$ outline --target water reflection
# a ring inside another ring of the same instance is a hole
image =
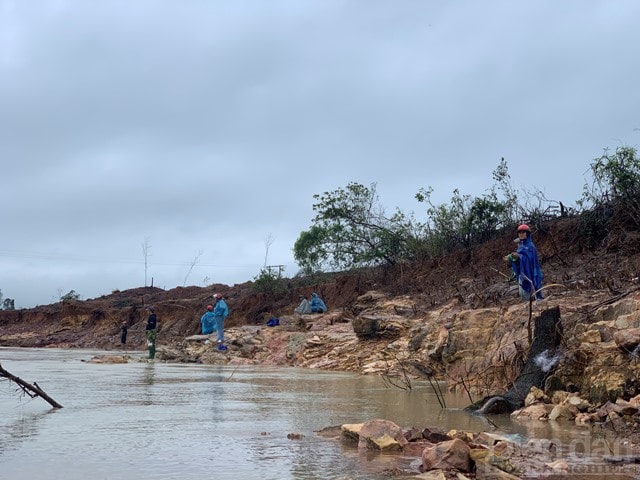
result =
[[[150,386],[152,386],[155,382],[155,363],[150,363],[146,365],[145,364],[144,371],[143,384]]]
[[[19,449],[21,442],[38,436],[38,431],[43,422],[46,417],[55,411],[52,410],[36,413],[27,413],[21,416],[14,421],[0,427],[0,455],[11,450],[15,450]]]

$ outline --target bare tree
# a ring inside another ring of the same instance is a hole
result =
[[[150,255],[150,250],[151,248],[150,241],[149,237],[145,237],[144,241],[142,244],[142,249],[144,260],[144,274],[145,278],[144,285],[146,288],[147,284],[147,278],[148,262],[148,258]]]
[[[191,272],[198,262],[200,258],[203,254],[203,250],[199,250],[195,255],[193,259],[190,264],[190,266],[186,275],[184,279],[183,286],[183,287],[186,286],[187,279]]]
[[[273,233],[269,233],[266,238],[265,241],[265,254],[264,265],[262,266],[266,267],[267,266],[269,250],[271,246],[274,242],[274,238],[272,234]]]

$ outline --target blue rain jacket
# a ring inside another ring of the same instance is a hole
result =
[[[217,299],[213,312],[217,333],[217,340],[219,344],[224,343],[224,321],[228,314],[228,308],[225,301],[222,299]],[[219,345],[219,347],[223,345]]]
[[[213,316],[219,319],[220,317],[223,321],[228,315],[228,308],[225,301],[222,299],[218,299],[216,302],[213,312]]]
[[[531,292],[532,286],[534,291],[538,291],[536,298],[541,299],[543,295],[539,291],[542,286],[543,274],[539,262],[537,250],[530,237],[527,237],[519,242],[517,250],[518,258],[518,262],[512,262],[512,269],[522,289],[526,292]]]
[[[310,304],[312,312],[316,313],[318,312],[323,313],[327,311],[327,308],[324,302],[316,293],[312,293]]]
[[[208,311],[203,314],[201,318],[202,330],[202,334],[211,334],[216,330],[215,325],[215,317],[213,311]]]

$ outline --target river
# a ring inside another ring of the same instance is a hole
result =
[[[53,409],[42,399],[25,397],[8,380],[0,381],[0,478],[5,479],[125,480],[140,479],[327,479],[348,480],[389,478],[384,470],[397,465],[417,471],[418,461],[395,456],[366,454],[315,433],[326,427],[381,418],[390,420],[403,427],[436,427],[477,432],[485,429],[523,438],[534,436],[558,437],[558,442],[585,441],[592,437],[586,429],[562,428],[553,433],[548,425],[524,426],[511,423],[507,417],[493,418],[494,424],[461,411],[470,402],[467,397],[446,393],[447,409],[442,409],[429,383],[413,381],[410,391],[388,386],[380,377],[291,368],[242,367],[134,361],[126,364],[97,364],[88,362],[93,356],[104,352],[80,350],[0,348],[0,362],[5,369],[29,383],[35,382],[65,408]],[[132,356],[142,360],[145,352],[132,352]]]

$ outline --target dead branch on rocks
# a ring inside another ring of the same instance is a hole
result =
[[[23,393],[31,398],[40,397],[42,398],[55,408],[64,408],[48,395],[34,382],[33,385],[12,374],[3,368],[0,363],[0,377],[5,378],[19,386]]]
[[[506,354],[501,348],[496,354],[498,358],[482,369],[474,369],[473,373],[468,369],[466,365],[463,365],[463,371],[456,376],[447,375],[448,384],[450,389],[454,391],[464,390],[470,402],[473,402],[472,395],[487,395],[488,393],[497,389],[502,389],[506,390],[511,387],[522,369],[526,362],[525,353],[520,345],[514,342],[514,352],[510,354]]]
[[[386,366],[386,371],[381,376],[386,387],[393,386],[405,390],[412,390],[412,383],[404,363],[394,354],[387,352],[384,359]],[[396,362],[400,370],[401,375],[391,375],[392,368],[389,363],[388,356],[391,356]]]
[[[587,313],[592,313],[596,311],[603,306],[611,304],[632,293],[640,290],[640,287],[638,287],[618,294],[606,300],[602,301],[595,305],[593,305]]]

